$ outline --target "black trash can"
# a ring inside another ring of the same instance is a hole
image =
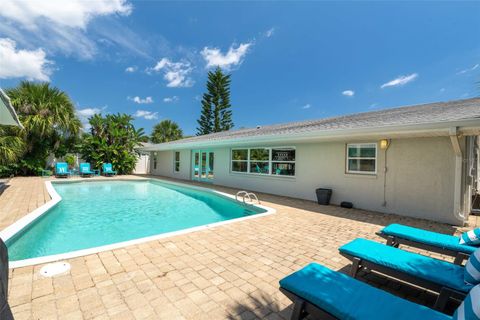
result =
[[[329,205],[332,193],[332,189],[323,188],[319,188],[315,190],[317,191],[316,192],[318,204],[325,205]]]

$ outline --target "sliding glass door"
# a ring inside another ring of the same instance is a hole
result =
[[[192,161],[193,165],[192,172],[192,180],[208,182],[213,180],[214,176],[214,152],[206,150],[194,150],[192,154]]]

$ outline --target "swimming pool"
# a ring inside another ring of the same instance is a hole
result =
[[[91,181],[52,183],[55,190],[62,199],[61,201],[20,231],[7,240],[10,261],[15,261],[55,255],[119,243],[131,241],[193,228],[266,213],[267,209],[257,206],[242,204],[222,194],[201,188],[195,188],[177,184],[167,183],[153,179],[141,181]]]

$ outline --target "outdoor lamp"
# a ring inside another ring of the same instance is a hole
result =
[[[390,143],[391,142],[387,139],[383,139],[381,140],[380,141],[380,148],[384,150],[386,150],[388,147]]]

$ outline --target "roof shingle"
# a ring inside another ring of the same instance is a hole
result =
[[[268,136],[275,135],[284,135],[301,133],[313,131],[320,131],[369,128],[382,128],[392,126],[438,123],[442,122],[475,119],[480,118],[480,98],[468,99],[400,107],[385,109],[376,111],[352,114],[328,118],[295,122],[234,130],[187,138],[162,144],[165,146],[172,144],[179,145],[189,143],[193,143],[210,142],[231,139],[238,139],[264,135]]]

